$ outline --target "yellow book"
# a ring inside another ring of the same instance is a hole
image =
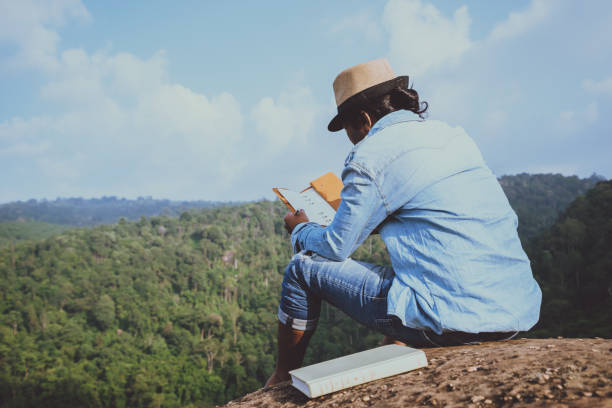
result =
[[[309,187],[299,192],[297,192],[284,188],[273,188],[273,190],[285,205],[293,212],[303,209],[310,220],[324,226],[328,225],[332,222],[341,201],[340,193],[343,187],[342,181],[334,174],[330,172],[310,182]]]

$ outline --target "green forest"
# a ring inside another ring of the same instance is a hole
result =
[[[524,246],[528,245],[532,239],[555,222],[560,213],[564,211],[578,196],[584,194],[599,181],[606,181],[603,177],[594,174],[589,178],[581,179],[576,176],[565,176],[558,174],[522,174],[507,176],[502,176],[499,181],[512,207],[517,214],[519,221],[518,233]]]
[[[43,222],[39,221],[23,220],[19,220],[17,221],[8,221],[0,223],[0,248],[6,247],[24,241],[31,241],[29,240],[39,241],[60,233],[71,227],[66,225]]]
[[[187,211],[175,216],[151,216],[132,221],[122,218],[116,224],[65,230],[42,240],[34,236],[26,242],[11,242],[0,251],[0,407],[71,407],[76,406],[109,407],[205,407],[223,403],[260,387],[273,369],[275,358],[276,313],[283,271],[292,254],[282,220],[286,208],[278,202],[257,202]],[[521,175],[500,181],[523,226],[525,218],[539,227],[520,229],[521,237],[544,295],[540,323],[525,336],[612,337],[612,197],[612,182],[550,175]],[[307,364],[376,346],[383,336],[356,324],[331,306],[324,305],[321,320],[306,357]],[[352,257],[373,263],[390,264],[384,246],[378,237],[370,237]]]
[[[536,337],[561,336],[572,337],[592,337],[596,336],[612,338],[612,180],[599,183],[583,196],[579,196],[561,216],[556,223],[533,241],[527,248],[527,252],[532,262],[532,269],[543,291],[543,304],[539,323],[530,334]]]

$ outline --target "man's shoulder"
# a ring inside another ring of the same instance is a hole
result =
[[[344,166],[354,165],[374,171],[383,167],[390,161],[408,153],[418,154],[418,150],[429,149],[443,149],[452,139],[456,142],[472,142],[465,131],[460,127],[452,127],[444,122],[436,120],[413,120],[396,123],[379,130],[375,133],[370,135],[354,147],[347,157]]]

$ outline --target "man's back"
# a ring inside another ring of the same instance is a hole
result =
[[[388,217],[381,230],[381,235],[388,249],[396,275],[389,294],[388,312],[402,319],[406,326],[428,328],[440,333],[444,329],[470,332],[527,330],[537,322],[541,296],[540,290],[532,275],[528,261],[516,233],[517,219],[495,177],[485,164],[477,147],[464,131],[436,121],[405,121],[415,117],[408,112],[394,112],[377,123],[371,133],[349,156],[347,164],[361,168],[371,176],[381,191]]]

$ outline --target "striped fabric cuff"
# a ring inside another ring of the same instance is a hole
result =
[[[279,306],[278,313],[278,317],[279,321],[285,325],[289,326],[295,330],[308,331],[313,330],[317,327],[318,319],[309,320],[297,319],[293,318],[286,314]]]

